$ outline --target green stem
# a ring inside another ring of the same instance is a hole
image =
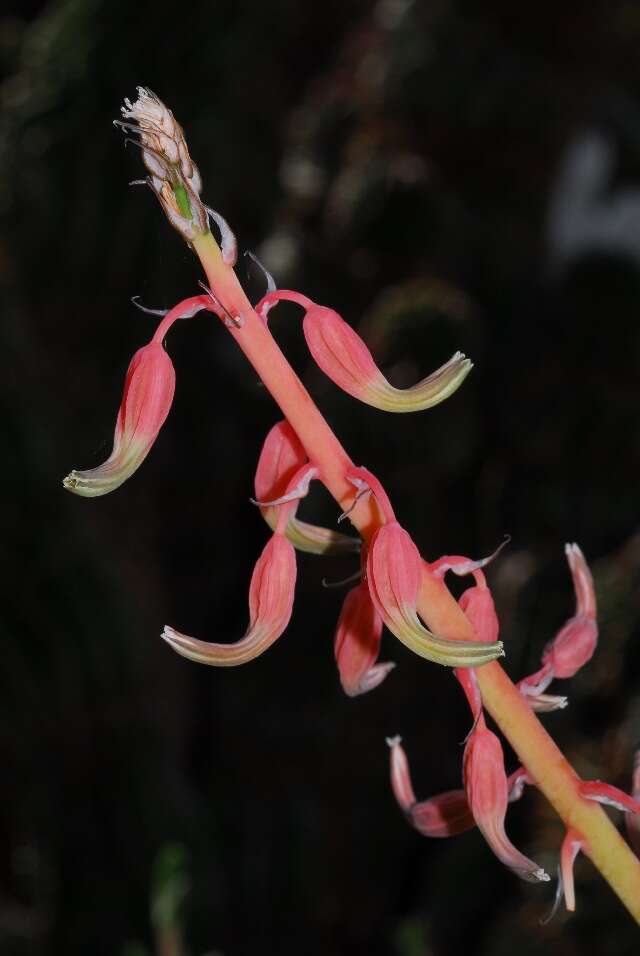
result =
[[[484,704],[526,768],[566,825],[578,831],[586,841],[585,851],[635,919],[640,924],[640,863],[599,805],[581,797],[578,789],[580,779],[499,664],[494,662],[477,669]],[[345,512],[353,503],[356,491],[344,476],[352,462],[262,321],[254,311],[232,269],[223,263],[217,244],[209,232],[195,241],[193,245],[216,295],[232,316],[242,318],[241,327],[228,326],[230,331],[300,439],[311,461],[319,468],[322,481]],[[462,640],[477,639],[469,622],[444,584],[424,574],[418,610],[429,628],[443,637]],[[359,501],[348,517],[366,542],[381,523],[381,516],[373,496]]]

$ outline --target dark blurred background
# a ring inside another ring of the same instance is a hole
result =
[[[312,368],[293,309],[272,324],[278,339],[354,458],[380,474],[424,555],[489,553],[507,532],[513,541],[490,571],[508,653],[506,668],[517,679],[535,668],[543,646],[574,608],[562,545],[576,539],[593,565],[601,608],[601,642],[596,658],[566,689],[572,706],[544,719],[580,772],[628,788],[633,750],[640,744],[640,573],[638,391],[640,280],[640,6],[632,0],[561,4],[390,0],[127,2],[123,0],[3,0],[1,17],[0,240],[3,482],[0,715],[0,952],[5,956],[180,956],[278,954],[397,956],[630,954],[637,951],[637,929],[588,861],[577,864],[578,913],[541,926],[555,887],[523,885],[496,861],[477,833],[431,842],[408,829],[390,794],[385,735],[402,733],[420,798],[460,785],[461,742],[470,727],[465,704],[450,674],[415,658],[387,634],[381,657],[399,663],[382,688],[353,701],[341,694],[331,644],[342,593],[320,585],[354,571],[353,560],[300,557],[296,607],[290,629],[265,657],[239,670],[210,670],[177,658],[158,638],[164,622],[207,639],[236,640],[246,628],[248,578],[268,532],[249,500],[258,449],[279,413],[223,328],[206,313],[174,330],[169,345],[179,380],[174,408],[146,464],[124,487],[104,499],[82,500],[64,493],[60,480],[72,467],[91,468],[108,456],[126,364],[155,326],[128,299],[163,308],[196,291],[200,270],[148,191],[126,185],[143,174],[138,153],[112,125],[123,98],[145,83],[166,101],[183,125],[210,204],[229,218],[242,248],[254,250],[279,281],[337,309],[362,333],[394,383],[413,383],[461,348],[477,367],[458,394],[435,410],[415,416],[391,416],[357,404]],[[543,799],[531,791],[509,813],[508,830],[520,847],[554,873],[563,829]],[[337,507],[315,490],[301,515],[333,525]],[[240,261],[239,272],[255,299],[264,286]]]

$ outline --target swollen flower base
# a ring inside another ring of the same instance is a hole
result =
[[[520,798],[526,784],[543,791],[567,825],[560,854],[557,902],[574,909],[573,863],[580,850],[589,856],[633,915],[640,923],[640,864],[598,804],[611,805],[627,814],[629,841],[639,849],[640,763],[637,756],[631,796],[603,782],[580,780],[533,713],[566,707],[568,698],[546,693],[553,679],[570,679],[593,655],[597,642],[596,600],[590,571],[578,545],[565,546],[576,595],[576,612],[543,651],[540,670],[513,685],[496,660],[504,654],[494,602],[483,570],[498,553],[477,561],[457,554],[426,562],[408,531],[400,525],[380,480],[367,469],[354,465],[272,338],[267,321],[270,310],[284,299],[302,308],[304,337],[317,366],[337,385],[353,397],[385,412],[402,413],[430,409],[451,395],[468,375],[472,364],[460,352],[410,389],[396,389],[377,367],[367,345],[337,313],[292,290],[279,290],[266,271],[267,293],[254,309],[232,270],[238,253],[235,237],[222,216],[202,203],[200,175],[188,152],[182,128],[154,93],[139,87],[137,101],[126,100],[120,125],[137,136],[148,175],[145,181],[160,203],[169,221],[199,257],[207,276],[206,294],[188,298],[164,315],[150,343],[142,347],[130,362],[110,456],[102,466],[86,471],[72,471],[63,483],[68,490],[85,497],[103,495],[127,481],[149,453],[171,408],[176,376],[164,343],[174,322],[204,309],[216,315],[248,358],[285,416],[267,434],[254,477],[254,501],[272,533],[255,567],[249,589],[249,622],[246,634],[234,643],[213,643],[166,626],[161,636],[175,652],[191,660],[214,666],[240,666],[265,652],[285,631],[293,609],[296,574],[296,549],[314,554],[354,553],[360,562],[359,582],[348,592],[337,623],[334,651],[343,690],[352,698],[373,690],[387,678],[395,664],[377,661],[383,626],[422,659],[453,668],[468,702],[472,720],[462,759],[462,787],[420,802],[415,799],[408,763],[398,736],[390,740],[392,792],[410,824],[425,837],[455,836],[477,825],[496,857],[522,879],[537,882],[550,879],[545,870],[514,847],[504,828],[508,804]],[[357,537],[306,523],[297,517],[298,504],[318,481],[325,485],[358,533]],[[507,776],[501,740],[485,723],[488,712],[518,755],[521,764]],[[444,583],[445,574],[472,575],[475,582],[455,602]],[[219,246],[208,229],[212,221],[220,234]]]

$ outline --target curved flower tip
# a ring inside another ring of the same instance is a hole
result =
[[[232,644],[210,643],[185,635],[166,625],[161,636],[178,654],[194,661],[214,666],[235,666],[253,660],[269,648],[285,630],[291,617],[296,577],[296,562],[294,548],[286,538],[275,533],[265,547],[255,566],[249,590],[249,605],[250,617],[248,630],[242,639]]]
[[[297,550],[316,555],[358,554],[362,544],[359,539],[336,531],[332,529],[314,525],[304,521],[290,515],[284,534]],[[277,525],[277,514],[276,509],[265,509],[264,517],[267,523],[274,531]]]
[[[416,799],[411,780],[408,762],[405,751],[401,744],[402,738],[398,735],[385,739],[390,750],[390,771],[392,788],[396,801],[404,813],[409,813],[411,809],[416,803]]]
[[[498,738],[486,726],[484,718],[480,717],[466,744],[463,761],[463,779],[468,802],[475,822],[498,859],[522,879],[533,882],[550,880],[548,874],[536,863],[517,850],[506,835],[504,824],[509,796],[509,788],[504,766],[502,747]]]
[[[63,481],[64,488],[76,494],[87,497],[100,496],[116,489],[134,473],[147,456],[170,410],[175,390],[175,373],[171,360],[160,342],[153,341],[136,352],[129,366],[125,380],[124,391],[115,429],[113,449],[109,458],[99,467],[84,471],[73,470]]]
[[[629,838],[631,843],[634,848],[636,853],[640,856],[640,815],[634,814],[628,814],[625,819]],[[635,800],[640,801],[640,749],[635,754],[632,782],[632,795]]]
[[[569,702],[566,696],[559,695],[539,694],[530,694],[525,692],[523,695],[533,710],[537,712],[551,712],[567,708]]]
[[[571,618],[567,622],[545,649],[542,656],[543,664],[551,668],[556,678],[569,678],[574,676],[580,668],[590,660],[596,648],[598,635],[596,616],[596,602],[592,576],[582,553],[577,544],[567,544],[565,550],[572,575],[576,599],[576,614]]]
[[[566,543],[565,552],[572,576],[576,598],[576,616],[582,615],[595,620],[596,616],[596,601],[594,585],[592,575],[582,552],[577,543]]]
[[[575,911],[575,892],[573,870],[575,860],[578,854],[585,846],[585,842],[576,830],[570,828],[566,834],[561,848],[560,867],[559,890],[564,896],[566,909],[571,912]]]
[[[396,521],[391,521],[378,529],[371,540],[367,563],[367,580],[372,601],[378,613],[389,630],[414,653],[436,663],[454,667],[477,667],[504,654],[501,642],[490,644],[478,641],[455,641],[438,637],[425,628],[418,618],[417,605],[422,569],[422,563],[418,550],[408,534]]]
[[[355,697],[372,690],[380,684],[395,666],[393,662],[377,664],[382,628],[382,621],[372,604],[366,584],[360,584],[349,592],[345,598],[338,622],[334,642],[334,650],[343,689],[348,696]]]
[[[541,925],[547,925],[556,914],[564,897],[566,909],[570,912],[575,912],[575,892],[573,868],[578,853],[585,848],[586,843],[577,831],[570,828],[565,835],[561,849],[557,886],[554,902],[550,912],[545,918],[540,920]]]
[[[360,337],[334,310],[311,303],[307,308],[303,326],[305,337],[312,356],[320,368],[335,384],[354,397],[376,408],[391,412],[411,412],[427,409],[446,399],[460,386],[472,367],[472,363],[460,352],[455,353],[448,362],[417,384],[407,389],[398,389],[391,385],[377,367],[368,348]]]
[[[507,779],[508,798],[508,802],[512,803],[520,800],[523,794],[525,785],[534,785],[534,781],[526,769],[521,766],[514,771]]]
[[[626,813],[640,814],[640,800],[636,799],[620,789],[604,782],[596,780],[594,781],[582,781],[579,785],[579,791],[582,797],[609,806],[613,807]]]

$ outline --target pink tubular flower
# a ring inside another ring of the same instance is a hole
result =
[[[254,481],[255,497],[258,502],[277,500],[285,494],[292,478],[308,461],[306,453],[294,430],[286,420],[275,424],[266,437],[259,459]],[[332,530],[313,525],[296,518],[295,509],[291,509],[285,531],[287,537],[297,550],[315,554],[357,553],[360,548],[360,540]],[[267,524],[275,531],[278,521],[278,508],[273,505],[259,508]]]
[[[376,688],[396,665],[392,662],[376,664],[379,649],[383,623],[372,604],[366,584],[362,583],[347,593],[339,618],[335,635],[334,650],[343,689],[348,696],[355,697]]]
[[[486,726],[484,717],[480,715],[465,747],[463,762],[463,779],[468,802],[475,822],[497,857],[517,875],[528,882],[548,881],[549,877],[543,869],[516,849],[507,837],[504,826],[509,794],[502,749],[499,739]]]
[[[425,836],[435,838],[453,836],[471,829],[475,826],[475,821],[470,809],[465,790],[461,789],[447,791],[421,802],[417,802],[413,789],[407,758],[401,743],[401,738],[397,736],[386,740],[390,750],[390,765],[392,789],[398,804],[413,827]],[[514,802],[522,796],[524,785],[533,781],[521,766],[507,780],[508,802]]]
[[[397,802],[412,826],[425,836],[439,838],[456,835],[474,827],[475,823],[470,811],[464,790],[455,790],[446,792],[423,802],[417,802],[412,786],[407,758],[401,743],[401,738],[397,736],[386,740],[390,750],[390,765],[392,789]]]
[[[101,466],[85,471],[74,470],[62,481],[65,488],[80,496],[94,497],[106,494],[123,484],[140,466],[148,454],[170,410],[175,390],[175,372],[171,361],[162,344],[166,332],[177,319],[191,317],[202,309],[208,308],[207,297],[195,296],[181,302],[163,318],[151,342],[136,352],[126,374],[123,396],[116,423],[112,453]]]
[[[291,617],[296,577],[296,562],[294,547],[281,533],[275,533],[268,542],[256,564],[251,581],[249,593],[249,626],[244,637],[235,643],[229,644],[211,643],[187,636],[166,625],[161,636],[177,653],[193,661],[215,666],[235,666],[253,660],[269,648],[285,630]]]
[[[598,633],[596,618],[596,602],[592,576],[580,548],[575,543],[565,545],[565,551],[572,575],[576,597],[576,613],[564,626],[543,652],[543,664],[551,667],[556,678],[569,678],[574,676],[580,668],[590,660],[596,648]]]
[[[552,710],[566,707],[567,697],[556,697],[543,693],[554,678],[566,679],[574,676],[591,658],[597,645],[598,631],[596,616],[596,600],[592,576],[579,546],[575,543],[565,545],[565,552],[571,571],[576,599],[576,611],[544,649],[542,657],[543,666],[540,670],[518,682],[520,692],[536,710]]]
[[[306,297],[288,290],[277,290],[266,295],[257,306],[257,311],[265,318],[272,306],[282,300],[294,301],[306,310],[303,326],[306,341],[313,358],[324,373],[336,384],[350,395],[376,408],[391,412],[412,412],[430,408],[449,397],[462,383],[472,367],[472,363],[460,352],[456,352],[448,362],[417,384],[407,389],[398,389],[391,385],[377,367],[367,346],[356,332],[333,310],[316,304]]]
[[[424,627],[418,617],[417,608],[422,562],[418,551],[408,533],[394,520],[378,528],[371,540],[367,563],[367,579],[373,604],[387,627],[399,640],[417,654],[433,662],[453,667],[476,667],[503,655],[502,643],[486,644],[479,641],[453,641],[437,637]]]

